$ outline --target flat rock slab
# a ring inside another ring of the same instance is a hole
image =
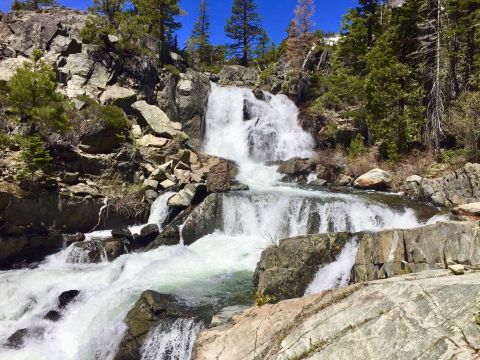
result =
[[[452,275],[446,270],[436,270],[366,283],[326,292],[318,295],[283,301],[278,304],[249,309],[239,316],[233,318],[233,325],[210,329],[201,333],[197,341],[192,360],[249,360],[260,359],[264,360],[325,359],[333,360],[354,359],[359,360],[382,359],[477,359],[480,348],[480,327],[474,322],[474,315],[479,313],[480,273],[472,273],[459,277]]]

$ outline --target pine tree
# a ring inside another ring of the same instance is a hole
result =
[[[229,45],[229,47],[233,54],[241,57],[241,64],[244,66],[248,66],[253,46],[261,35],[265,32],[261,25],[261,19],[256,10],[256,5],[254,0],[234,0],[231,17],[227,21],[225,28],[226,35],[236,42]]]
[[[9,103],[13,111],[19,116],[21,120],[26,121],[33,125],[32,133],[38,130],[66,130],[68,127],[68,121],[67,114],[68,104],[63,95],[56,91],[58,86],[55,73],[49,65],[42,58],[42,52],[39,50],[34,50],[32,56],[31,62],[27,62],[17,70],[8,83],[8,97]]]
[[[208,0],[202,0],[200,4],[199,13],[198,19],[194,25],[193,31],[191,36],[189,40],[189,46],[191,50],[192,57],[198,56],[199,62],[204,63],[208,62],[208,53],[211,46],[210,41],[210,18],[208,14]]]
[[[134,4],[143,23],[145,24],[147,32],[154,35],[160,40],[159,59],[161,64],[166,64],[171,61],[169,51],[172,41],[168,40],[173,40],[175,31],[181,28],[181,23],[176,20],[176,17],[184,14],[184,11],[180,7],[179,0],[134,0]]]
[[[444,93],[443,60],[442,36],[443,36],[443,12],[442,0],[426,0],[423,7],[424,19],[422,26],[424,32],[420,53],[425,56],[425,65],[424,86],[426,93],[425,103],[426,107],[426,123],[424,135],[425,145],[431,149],[437,155],[439,155],[440,149],[440,142],[444,135],[442,128],[443,117],[445,112]]]
[[[255,48],[254,52],[257,58],[263,58],[271,48],[271,40],[268,36],[266,32],[264,31],[260,36],[259,34],[258,42]]]
[[[20,158],[22,161],[22,165],[19,172],[19,176],[24,179],[31,180],[34,178],[36,172],[40,170],[45,171],[51,163],[52,159],[50,153],[46,150],[43,142],[40,137],[36,136],[30,136],[32,137],[27,137],[21,140],[21,145]]]

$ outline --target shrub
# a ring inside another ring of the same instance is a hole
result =
[[[448,149],[441,152],[440,159],[443,163],[446,163],[452,165],[456,167],[461,167],[467,160],[469,156],[469,152],[465,149]]]
[[[175,77],[180,77],[180,70],[175,66],[171,64],[168,64],[164,66],[164,69],[168,72]]]
[[[32,55],[31,62],[26,62],[22,67],[18,68],[8,83],[8,98],[12,111],[18,115],[21,119],[29,122],[36,127],[45,130],[56,130],[63,131],[68,128],[67,110],[69,106],[63,95],[57,92],[57,86],[56,75],[49,65],[42,58],[42,52],[38,49],[33,51]]]
[[[100,119],[105,126],[111,129],[116,131],[117,134],[122,134],[128,127],[128,120],[126,116],[124,111],[118,107],[113,105],[108,105],[100,107]]]
[[[256,305],[258,306],[262,306],[266,304],[278,302],[275,296],[273,296],[262,294],[258,291],[257,292],[255,298]]]
[[[468,92],[459,97],[454,107],[450,119],[450,130],[455,136],[458,142],[464,146],[473,161],[480,161],[480,92]]]
[[[27,178],[32,179],[37,171],[46,171],[52,160],[50,153],[46,150],[43,141],[37,136],[30,136],[32,137],[27,137],[20,140],[21,149],[20,154],[20,158],[22,161],[22,167],[20,168],[19,175],[22,178]]]
[[[352,160],[357,158],[360,156],[364,155],[367,151],[364,144],[364,138],[361,134],[357,134],[357,136],[351,141],[348,152],[349,159]]]
[[[145,208],[145,204],[143,200],[144,194],[141,184],[133,184],[127,183],[118,178],[108,177],[104,179],[101,179],[99,183],[102,187],[104,195],[108,196],[109,202],[109,206],[118,214],[126,216],[133,219],[140,219],[144,212]]]

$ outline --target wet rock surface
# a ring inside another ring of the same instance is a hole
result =
[[[278,247],[270,247],[263,251],[261,259],[257,266],[254,279],[258,294],[274,301],[302,296],[318,270],[321,266],[333,261],[349,239],[357,238],[358,248],[352,272],[351,282],[361,282],[389,278],[399,275],[437,269],[445,269],[454,264],[460,264],[469,269],[480,270],[480,226],[474,222],[444,222],[418,228],[405,230],[388,230],[375,233],[363,232],[354,234],[344,233],[309,235],[280,241]]]
[[[334,261],[336,256],[340,253],[346,243],[350,239],[350,235],[345,233],[331,234],[312,235],[281,240],[278,246],[269,247],[262,252],[262,256],[257,266],[254,277],[254,284],[257,290],[257,295],[275,302],[281,300],[303,296],[307,287],[312,281],[317,271],[320,266]]]
[[[125,319],[127,330],[120,344],[115,360],[137,360],[141,359],[140,349],[146,338],[150,330],[156,327],[163,321],[171,321],[177,319],[197,319],[202,322],[202,316],[197,313],[195,309],[187,306],[174,296],[167,294],[162,294],[151,290],[147,290],[141,294],[139,299],[134,305],[128,313]]]
[[[476,272],[459,276],[450,275],[445,269],[415,274],[411,274],[324,292],[318,295],[283,301],[274,305],[267,305],[247,310],[240,316],[235,317],[231,325],[207,330],[201,333],[197,340],[193,360],[235,360],[246,359],[281,360],[308,359],[351,359],[353,353],[358,360],[383,359],[477,359],[480,346],[480,327],[474,322],[474,315],[479,311],[480,273]]]

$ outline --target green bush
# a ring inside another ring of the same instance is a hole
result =
[[[10,136],[6,134],[0,133],[0,150],[4,150],[8,148],[12,144],[12,140]]]
[[[168,64],[164,66],[165,70],[175,77],[180,77],[180,70],[175,66],[171,64]]]
[[[364,144],[364,138],[361,134],[357,134],[357,136],[351,141],[348,152],[348,156],[350,160],[357,158],[363,155],[367,152],[366,148]]]
[[[453,165],[462,164],[466,162],[469,157],[469,152],[465,149],[448,149],[441,152],[440,158],[441,162]]]
[[[105,126],[111,129],[116,131],[117,134],[121,134],[128,129],[128,120],[124,111],[118,107],[113,105],[106,106],[102,106],[100,109],[100,119]]]
[[[69,128],[67,113],[69,107],[69,103],[61,93],[57,92],[58,85],[55,73],[49,65],[42,58],[42,52],[38,49],[33,51],[32,55],[31,62],[26,62],[22,67],[18,68],[8,83],[8,98],[9,104],[12,110],[20,119],[28,121],[38,129],[45,131],[53,130],[56,131],[63,131]]]
[[[20,140],[21,149],[20,154],[20,158],[22,162],[22,165],[19,172],[19,176],[22,178],[32,179],[37,171],[46,171],[51,163],[52,159],[50,154],[45,148],[43,141],[37,136],[30,136],[32,137],[27,137]]]

